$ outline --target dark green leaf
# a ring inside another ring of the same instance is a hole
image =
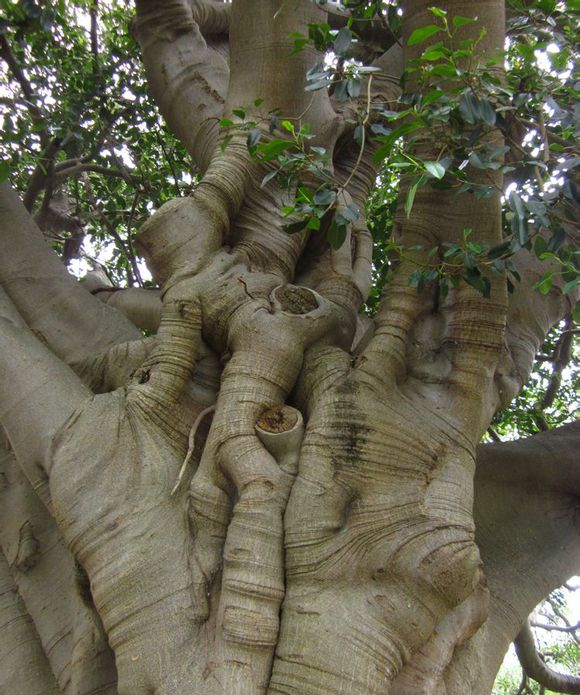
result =
[[[282,227],[285,232],[289,234],[294,234],[303,231],[308,225],[310,220],[308,217],[307,219],[301,220],[297,222],[284,225]]]
[[[313,199],[315,204],[320,205],[330,205],[334,203],[336,199],[336,192],[333,190],[327,189],[323,189],[315,192]]]
[[[555,230],[547,245],[547,251],[554,252],[558,250],[562,246],[566,239],[566,233],[563,227],[558,226]]]
[[[345,241],[347,232],[347,225],[343,224],[338,224],[336,220],[333,220],[328,230],[327,235],[327,239],[331,247],[335,250],[339,249]]]
[[[340,55],[345,53],[348,49],[352,41],[353,37],[351,30],[347,27],[342,27],[339,31],[334,41],[333,46],[336,53]]]

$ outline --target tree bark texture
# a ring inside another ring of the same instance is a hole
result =
[[[509,299],[501,275],[493,280],[489,299],[465,284],[438,304],[433,287],[420,294],[408,286],[408,274],[421,265],[432,246],[460,240],[467,226],[478,241],[493,244],[501,240],[500,194],[481,200],[420,189],[410,219],[399,205],[395,227],[399,241],[413,250],[388,285],[373,321],[358,314],[369,288],[372,249],[362,210],[376,173],[371,146],[358,153],[351,145],[352,125],[326,91],[304,92],[305,73],[316,57],[312,48],[291,56],[294,33],[326,18],[322,8],[307,0],[235,0],[230,7],[218,2],[137,0],[136,26],[152,93],[168,123],[204,174],[193,195],[164,204],[142,228],[139,241],[161,292],[81,287],[68,278],[15,193],[5,183],[0,193],[0,421],[7,437],[0,450],[0,616],[2,620],[0,691],[17,695],[36,693],[147,695],[446,695],[488,694],[502,656],[534,605],[577,569],[579,470],[573,456],[577,425],[517,443],[477,447],[495,411],[519,392],[546,331],[570,309],[563,295],[530,296],[536,270],[522,251],[523,282]],[[362,213],[337,251],[307,231],[287,235],[279,211],[287,194],[275,180],[260,186],[267,167],[250,157],[241,133],[222,152],[219,120],[242,105],[257,122],[275,108],[293,124],[309,123],[316,144],[329,152],[345,205],[353,201]],[[477,32],[486,27],[482,56],[503,50],[505,21],[503,0],[442,2],[449,15],[478,15]],[[405,39],[431,17],[425,0],[404,3]],[[398,96],[398,80],[378,77],[358,106]],[[388,75],[401,73],[401,50],[396,45],[377,61]],[[157,332],[145,339],[137,327]]]

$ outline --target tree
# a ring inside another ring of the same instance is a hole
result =
[[[422,0],[395,5],[274,0],[218,2],[137,0],[132,32],[140,44],[150,90],[169,128],[191,157],[199,181],[183,196],[186,159],[146,107],[141,88],[125,96],[132,82],[132,37],[117,28],[126,20],[122,6],[79,2],[91,20],[88,42],[63,1],[47,8],[27,0],[5,4],[0,50],[22,102],[14,103],[4,144],[14,185],[24,190],[23,202],[6,181],[0,192],[0,420],[3,430],[0,516],[2,689],[9,693],[230,694],[489,694],[504,653],[537,603],[578,569],[578,424],[571,424],[521,440],[478,446],[494,415],[520,392],[548,330],[572,312],[576,282],[569,240],[574,240],[574,147],[566,102],[548,123],[534,105],[545,96],[546,80],[529,84],[529,52],[512,61],[512,72],[529,87],[514,89],[502,74],[506,21],[503,1],[444,0],[435,10]],[[376,244],[392,254],[382,296],[373,300],[373,316],[360,312],[371,287],[373,245],[365,217],[365,206],[384,156],[389,170],[402,169],[392,238]],[[113,291],[94,278],[78,284],[45,240],[50,235],[67,264],[78,252],[83,233],[100,240],[99,224],[117,244],[113,279],[124,273],[130,287]],[[564,7],[514,2],[510,27],[537,39],[549,18],[565,40],[571,31]],[[142,223],[136,240],[159,290],[147,289],[133,244],[135,224],[148,213],[147,200],[164,201],[159,189],[166,171],[172,172],[172,196]],[[541,138],[540,166],[523,144],[527,132]],[[502,193],[509,182],[517,188],[502,219]],[[541,191],[555,171],[562,174],[554,196]],[[61,56],[53,73],[41,70],[45,54]],[[144,142],[138,168],[122,162]],[[50,113],[50,91],[61,96],[62,110]],[[131,194],[133,203],[117,219],[114,209]]]

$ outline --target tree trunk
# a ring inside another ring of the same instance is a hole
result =
[[[350,115],[324,90],[304,91],[305,73],[316,59],[314,48],[292,55],[294,33],[326,18],[322,8],[306,0],[234,0],[232,7],[206,2],[137,0],[136,25],[152,91],[162,112],[204,175],[191,197],[167,202],[143,227],[139,240],[162,297],[138,292],[104,303],[66,276],[15,194],[3,184],[0,202],[0,421],[7,437],[0,454],[0,507],[2,692],[143,695],[459,695],[488,693],[505,650],[537,602],[576,570],[579,468],[572,458],[578,426],[514,444],[477,447],[496,410],[518,393],[547,330],[570,309],[563,295],[530,296],[534,278],[527,252],[518,261],[531,272],[508,300],[504,276],[494,277],[489,298],[462,284],[440,302],[433,286],[419,294],[407,281],[433,247],[460,240],[467,226],[475,239],[491,245],[501,242],[501,179],[489,199],[419,189],[410,218],[403,209],[408,182],[403,182],[395,234],[409,252],[387,288],[365,339],[354,343],[370,281],[370,238],[362,211],[376,173],[371,146],[353,148]],[[308,229],[289,236],[278,213],[289,193],[274,179],[262,186],[268,165],[251,158],[241,132],[222,151],[219,121],[241,107],[258,123],[269,120],[272,108],[297,127],[307,121],[316,146],[326,148],[338,182],[338,210],[356,204],[360,213],[337,250]],[[464,27],[466,37],[487,31],[477,50],[484,56],[503,50],[504,2],[445,1],[449,16],[478,14],[478,23]],[[397,96],[401,54],[397,45],[378,61],[385,73],[365,85],[358,107]],[[404,3],[405,39],[432,17],[424,0]],[[145,338],[123,313],[143,327],[159,325],[155,338]],[[535,555],[545,558],[541,571],[530,572]],[[428,159],[434,145],[426,140],[421,149]],[[403,59],[416,58],[419,48],[410,47]],[[229,30],[229,51],[219,48]]]

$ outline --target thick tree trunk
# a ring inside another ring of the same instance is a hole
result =
[[[352,348],[370,278],[369,238],[361,208],[375,175],[370,146],[353,156],[351,124],[325,91],[304,92],[304,75],[314,58],[312,49],[292,56],[293,33],[325,18],[322,9],[308,0],[235,0],[230,10],[219,3],[137,0],[136,26],[152,90],[171,128],[180,136],[205,176],[191,197],[167,202],[144,226],[139,240],[162,293],[93,296],[67,279],[16,196],[4,185],[0,210],[0,421],[8,437],[1,454],[0,565],[3,663],[0,684],[5,692],[142,695],[418,695],[488,693],[501,656],[536,602],[572,572],[578,488],[571,448],[577,427],[521,443],[476,449],[496,409],[520,389],[545,332],[569,309],[565,299],[555,295],[531,303],[524,284],[508,301],[504,277],[496,276],[488,299],[464,285],[438,304],[433,287],[419,295],[407,280],[435,245],[461,239],[466,226],[481,243],[501,240],[500,194],[481,200],[420,190],[410,219],[400,210],[395,224],[399,240],[412,251],[388,286],[365,341]],[[257,122],[275,107],[292,123],[308,122],[318,146],[327,148],[340,185],[340,205],[356,202],[362,213],[338,251],[308,232],[286,235],[278,212],[286,193],[275,180],[261,187],[266,168],[249,156],[242,133],[222,153],[218,119],[243,105]],[[475,14],[487,32],[478,49],[488,54],[503,49],[504,2],[446,1],[450,16]],[[531,543],[551,546],[550,565],[522,591],[515,566],[525,572]],[[424,0],[404,3],[406,37],[431,16]],[[397,96],[396,80],[377,79],[365,100]],[[565,460],[572,485],[548,473],[548,455]],[[380,60],[385,72],[400,70],[401,53],[395,47]],[[121,312],[145,328],[158,327],[155,338],[145,339]],[[228,53],[215,47],[231,25]],[[33,287],[26,281],[32,265],[41,269]],[[550,492],[537,493],[546,478]]]

